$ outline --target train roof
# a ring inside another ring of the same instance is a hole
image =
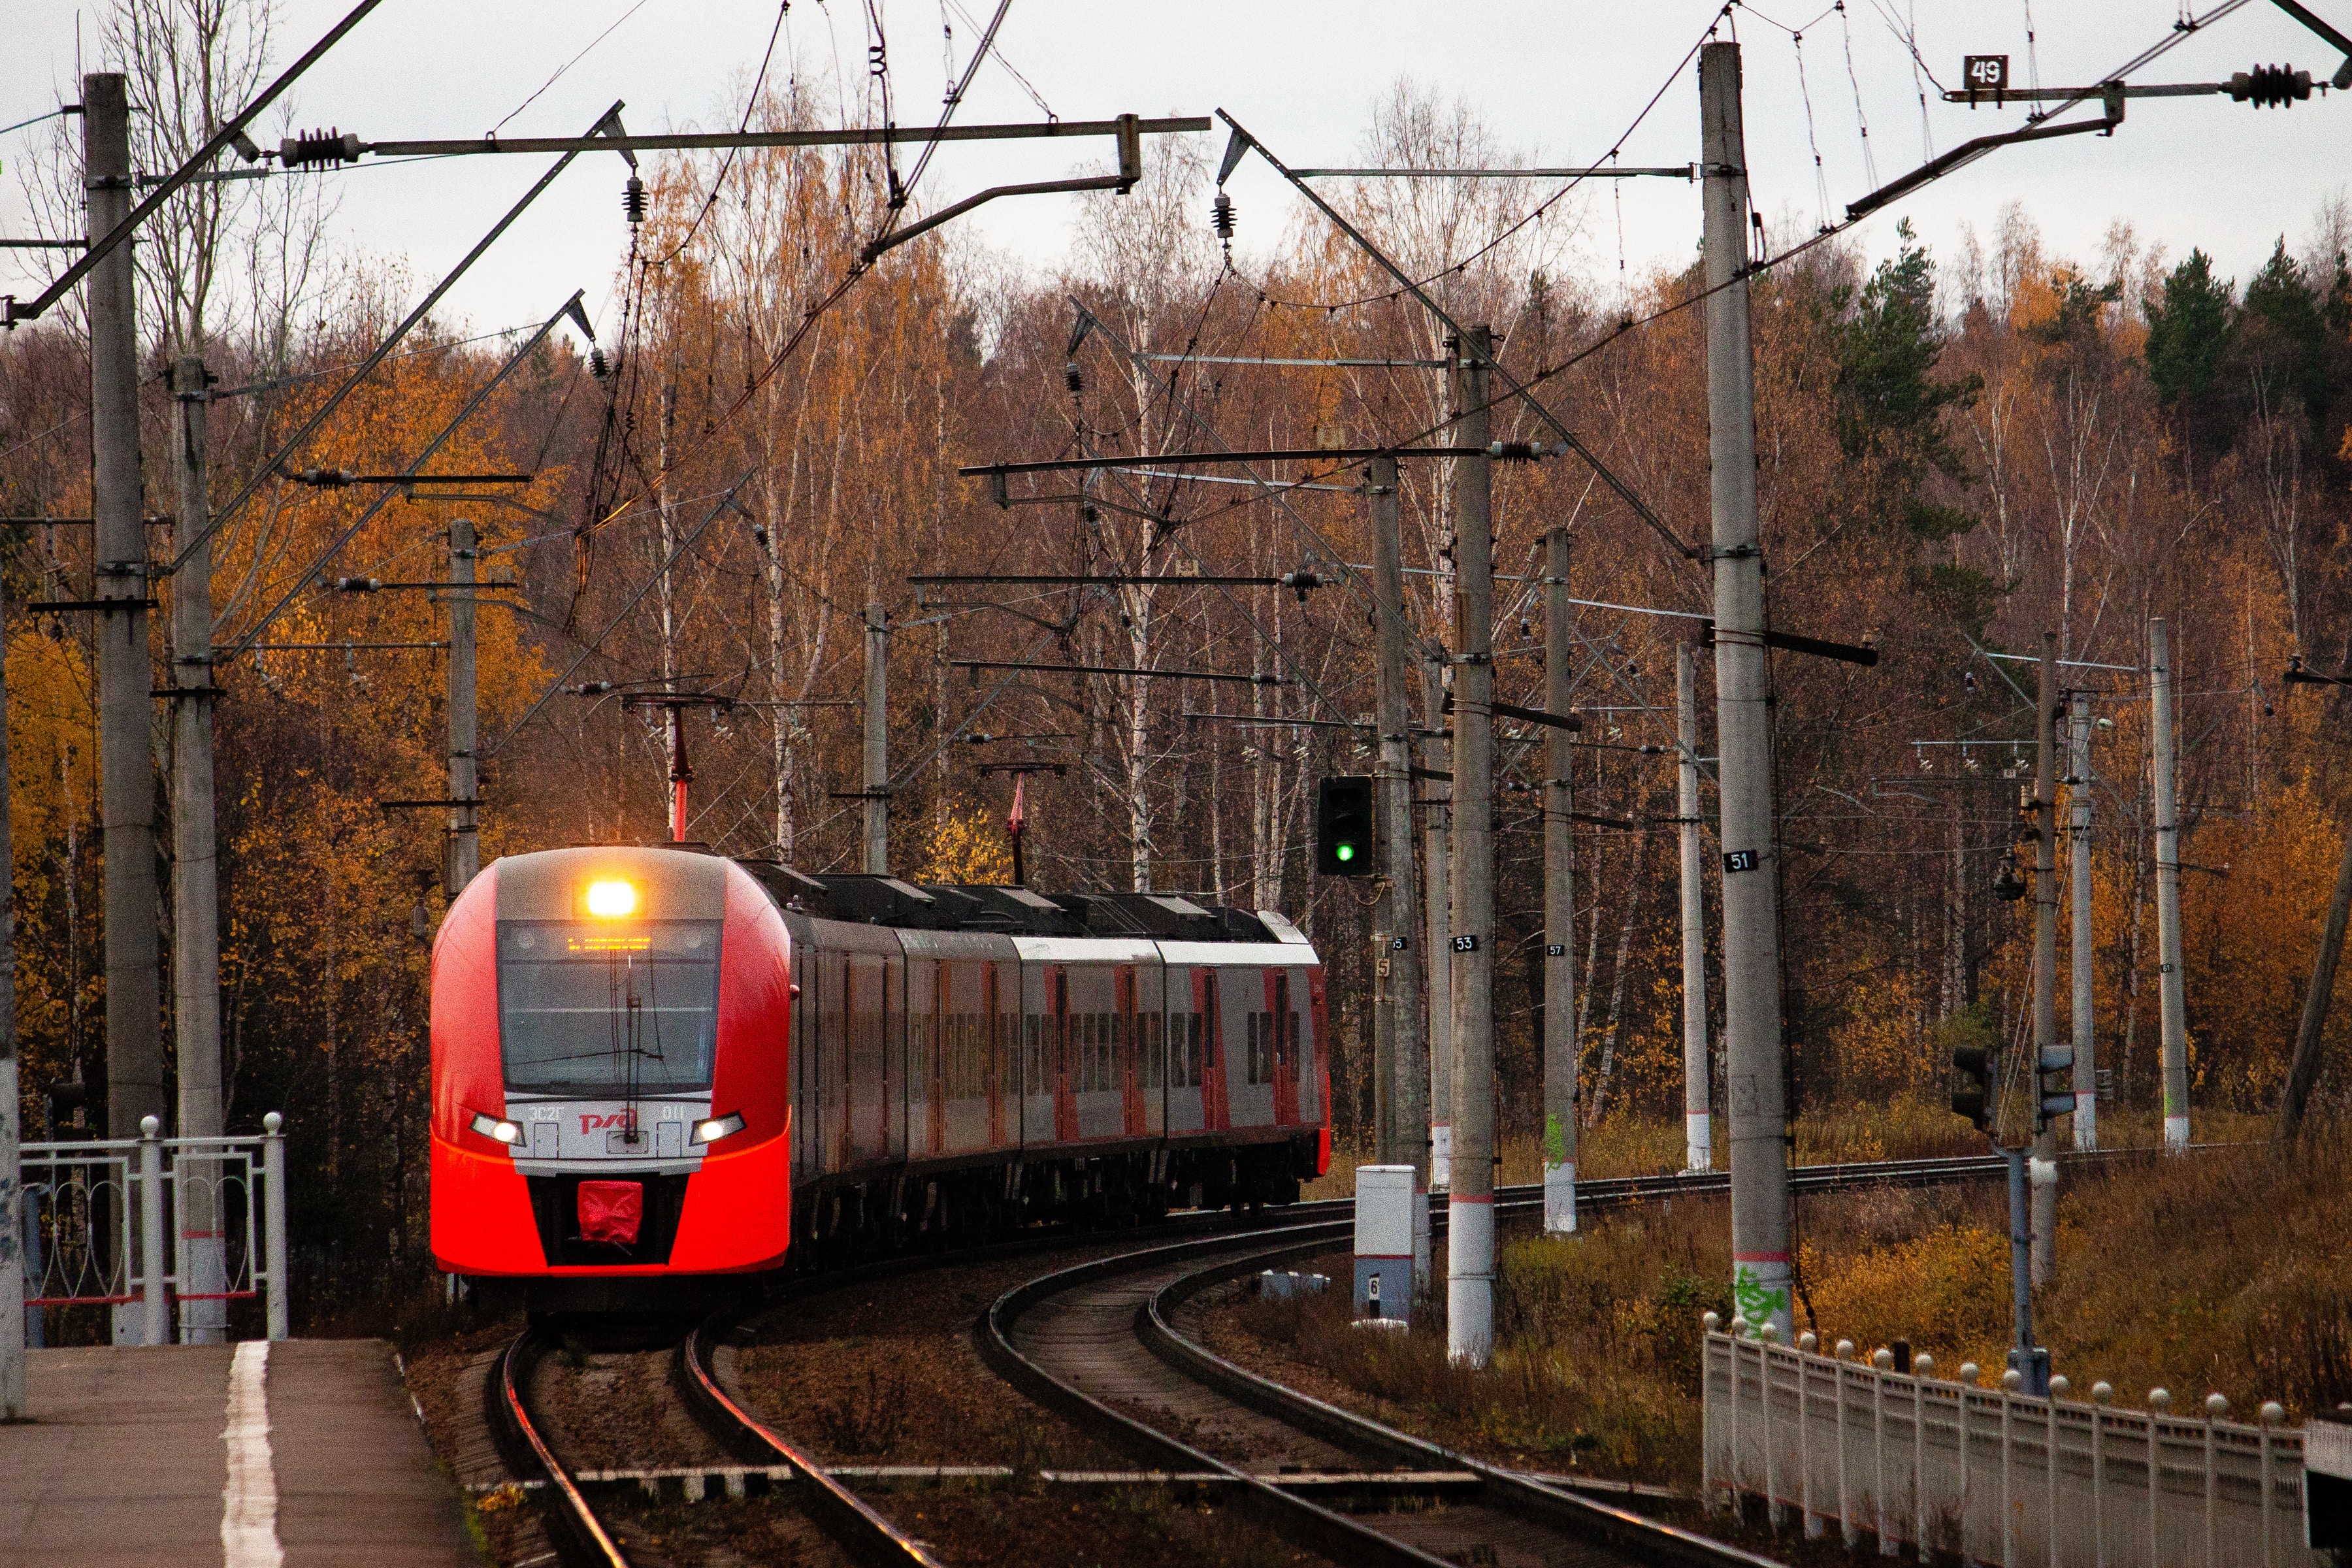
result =
[[[739,860],[782,910],[819,919],[904,930],[992,933],[1026,937],[1121,937],[1191,942],[1264,943],[1302,940],[1287,921],[1173,893],[1041,893],[1023,886],[914,884],[896,878],[866,874],[806,873],[772,860]]]

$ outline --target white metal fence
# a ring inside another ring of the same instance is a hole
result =
[[[81,1305],[130,1309],[133,1342],[169,1343],[172,1300],[181,1302],[184,1329],[223,1327],[228,1300],[263,1297],[269,1339],[287,1337],[282,1119],[272,1111],[259,1137],[161,1138],[156,1119],[147,1118],[140,1139],[28,1143],[20,1148],[23,1212],[18,1217],[25,1277],[27,1342],[41,1343],[44,1308]]]
[[[2303,1547],[2303,1431],[2011,1394],[1709,1331],[1703,1349],[1705,1485],[1709,1506],[1768,1507],[1776,1521],[1795,1514],[1810,1536],[1838,1526],[1850,1544],[1871,1533],[1887,1556],[1906,1542],[2007,1568],[2106,1568],[2106,1564],[2183,1568],[2317,1563],[2325,1560]]]

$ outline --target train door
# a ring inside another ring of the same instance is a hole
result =
[[[854,1083],[853,1037],[856,1021],[856,967],[853,955],[844,952],[837,962],[838,997],[832,998],[835,1027],[830,1035],[828,1055],[836,1078],[827,1108],[834,1171],[845,1170],[855,1163],[853,1131]]]
[[[1306,1028],[1298,1045],[1299,1079],[1304,1090],[1300,1111],[1301,1122],[1319,1125],[1329,1118],[1328,1062],[1325,1042],[1325,974],[1320,966],[1305,971],[1309,1003],[1303,1016]]]
[[[1223,990],[1221,1021],[1229,1047],[1227,1093],[1231,1126],[1258,1127],[1273,1123],[1273,1021],[1263,985],[1256,982],[1255,965],[1235,975],[1235,984]]]
[[[1115,970],[1113,1036],[1121,1102],[1122,1132],[1129,1137],[1141,1136],[1146,1130],[1140,1070],[1143,1058],[1136,967],[1129,963]]]
[[[945,1151],[946,1112],[942,1035],[949,1008],[947,964],[941,961],[909,961],[909,996],[916,995],[917,963],[924,963],[928,970],[929,1014],[910,1017],[910,1036],[919,1024],[920,1082],[926,1137],[925,1152],[936,1155]]]
[[[904,1058],[907,1050],[905,980],[898,961],[886,956],[877,963],[880,973],[877,1050],[879,1088],[878,1127],[883,1157],[904,1159],[909,1135],[906,1100],[907,1068]]]
[[[823,1109],[819,1094],[822,1030],[818,1021],[823,986],[823,958],[807,930],[787,923],[793,936],[795,983],[790,994],[790,1072],[793,1089],[794,1111],[792,1127],[792,1166],[795,1180],[813,1180],[824,1166]]]
[[[1224,1131],[1231,1126],[1223,1013],[1218,972],[1214,966],[1203,965],[1193,968],[1194,1009],[1202,1039],[1202,1120],[1206,1131]]]
[[[982,964],[982,1014],[986,1027],[985,1075],[987,1103],[987,1141],[990,1147],[1002,1147],[1005,1141],[1005,1065],[1007,1051],[1004,1037],[1005,1016],[1003,1005],[1001,965],[992,963]]]
[[[1050,1035],[1054,1140],[1057,1142],[1075,1142],[1079,1135],[1076,1099],[1071,1077],[1073,1047],[1069,969],[1066,964],[1049,967]]]
[[[1017,1049],[1021,1113],[1017,1131],[1024,1148],[1051,1142],[1055,1121],[1053,1080],[1049,1062],[1052,1026],[1052,994],[1049,965],[1026,960],[1020,964],[1021,1036]]]
[[[1292,1008],[1291,975],[1286,969],[1271,968],[1265,972],[1270,1056],[1273,1120],[1276,1125],[1296,1125],[1299,1118],[1296,1058],[1298,1016]]]
[[[1167,991],[1164,963],[1154,954],[1136,970],[1135,1027],[1136,1074],[1141,1108],[1141,1131],[1148,1135],[1163,1134],[1167,1128],[1167,1084],[1166,1035]]]

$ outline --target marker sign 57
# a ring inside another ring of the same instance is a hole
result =
[[[1969,91],[2002,91],[2009,86],[2009,57],[2005,55],[1969,55],[1964,57],[1963,78]]]

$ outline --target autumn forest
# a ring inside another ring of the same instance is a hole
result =
[[[444,796],[446,604],[426,592],[341,593],[336,578],[438,579],[453,517],[474,522],[483,578],[511,583],[479,610],[483,854],[667,836],[668,743],[661,716],[624,699],[662,686],[732,700],[687,715],[693,840],[818,871],[857,868],[865,614],[888,614],[891,868],[918,882],[1009,879],[1007,761],[1062,763],[1023,783],[1027,877],[1040,888],[1170,889],[1286,913],[1311,934],[1329,968],[1341,1136],[1368,1116],[1370,886],[1310,873],[1316,780],[1371,768],[1372,650],[1362,464],[1286,462],[1275,497],[1230,468],[1155,467],[1180,451],[1409,446],[1448,427],[1442,330],[1359,251],[1316,222],[1223,240],[1212,228],[1214,142],[1159,137],[1134,192],[1087,195],[1075,253],[1050,276],[959,246],[952,227],[861,264],[886,213],[887,174],[870,151],[770,150],[646,163],[643,223],[613,226],[621,321],[593,344],[558,321],[434,455],[435,471],[533,476],[460,501],[266,479],[215,537],[217,705],[225,1047],[232,1129],[288,1113],[305,1267],[346,1287],[424,1275],[427,943],[443,905],[444,816],[380,804]],[[2352,668],[2352,213],[2339,198],[2290,222],[2260,271],[2240,278],[2116,225],[2097,255],[2054,254],[2027,210],[1994,208],[1948,245],[1901,233],[1802,248],[1754,282],[1760,491],[1774,626],[1880,650],[1875,668],[1780,654],[1772,667],[1790,1047],[1800,1110],[1939,1097],[1954,1038],[2017,1038],[2029,997],[2032,904],[1998,897],[2032,767],[2030,655],[2049,631],[2093,710],[2095,1005],[2116,1115],[2149,1115],[2159,1089],[2147,626],[2164,619],[2179,674],[2184,947],[2194,1109],[2260,1112],[2276,1104],[2352,800],[2338,688],[2282,683],[2291,660],[2331,676]],[[1576,929],[1541,930],[1538,731],[1501,730],[1496,1020],[1507,1131],[1533,1131],[1543,1009],[1576,1006],[1590,1120],[1675,1118],[1683,1088],[1673,731],[1676,657],[1709,605],[1709,580],[1573,457],[1496,468],[1496,695],[1541,706],[1541,536],[1572,531],[1578,808],[1632,826],[1579,826]],[[1617,272],[1601,205],[1489,183],[1334,185],[1333,201],[1442,300],[1684,540],[1708,533],[1704,344],[1696,271]],[[289,177],[178,201],[140,255],[147,511],[173,510],[171,363],[197,353],[217,379],[207,455],[215,505],[232,498],[432,283],[337,240],[329,184]],[[5,530],[6,658],[26,1136],[60,1083],[106,1092],[96,723],[89,620],[22,608],[90,594],[88,529],[17,523]],[[434,313],[332,413],[286,467],[397,473],[489,384],[530,334]],[[78,321],[64,315],[0,341],[0,514],[89,516],[89,362]],[[1373,105],[1366,162],[1436,167],[1512,161],[1467,107],[1401,83]],[[1445,461],[1401,465],[1410,616],[1424,637],[1450,635],[1452,504]],[[919,574],[1262,575],[1308,572],[1325,586],[909,584]],[[1134,464],[989,484],[956,473],[977,462],[1126,455]],[[831,124],[834,108],[795,89],[751,106],[761,124]],[[2316,1102],[2336,1115],[2352,1095],[2340,1005]],[[1024,664],[1199,671],[1255,682],[1024,670]],[[1568,941],[1578,994],[1545,994],[1541,952]],[[1502,402],[1498,438],[1544,438],[1524,405]]]

